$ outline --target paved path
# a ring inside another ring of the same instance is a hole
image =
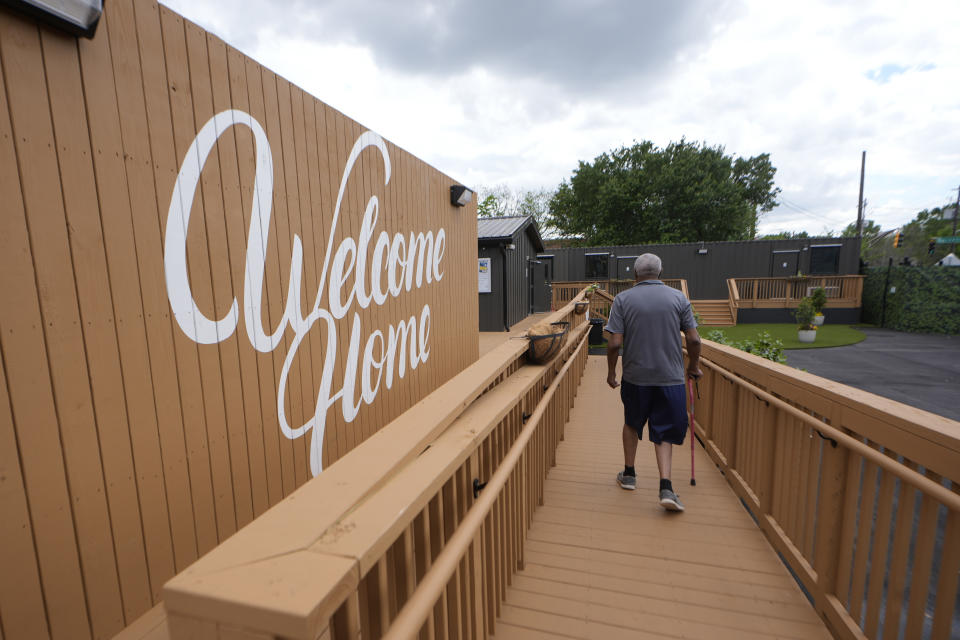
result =
[[[883,329],[862,329],[868,335],[865,341],[844,347],[787,351],[787,364],[810,372],[893,400],[960,421],[960,336],[910,334]]]

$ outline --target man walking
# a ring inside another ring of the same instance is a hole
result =
[[[621,397],[624,407],[624,421],[622,433],[625,467],[616,477],[621,488],[632,490],[636,488],[635,457],[644,424],[648,423],[648,437],[654,445],[660,479],[659,500],[661,506],[670,511],[683,511],[684,507],[673,489],[671,481],[672,446],[683,444],[688,426],[684,368],[680,337],[683,332],[689,358],[685,377],[698,378],[703,374],[699,368],[701,344],[690,302],[681,292],[666,285],[659,279],[663,264],[658,256],[647,252],[636,259],[634,269],[636,283],[632,288],[617,295],[613,303],[605,330],[611,334],[608,341],[608,383],[611,388],[621,387]],[[622,386],[617,381],[616,368],[621,345],[623,349]]]

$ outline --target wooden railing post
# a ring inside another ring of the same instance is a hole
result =
[[[816,610],[825,620],[829,620],[828,613],[833,610],[828,603],[828,596],[836,596],[838,568],[840,558],[848,463],[848,448],[837,446],[835,440],[821,440],[821,467],[816,516],[814,566],[817,576],[817,592],[813,594]]]

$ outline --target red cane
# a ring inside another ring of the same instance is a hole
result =
[[[694,382],[692,378],[688,378],[688,387],[690,402],[690,424],[691,460],[691,476],[690,483],[692,487],[696,485],[695,473],[694,452],[695,431],[694,408],[694,392],[693,388]]]

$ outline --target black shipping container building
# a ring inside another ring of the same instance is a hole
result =
[[[522,320],[532,312],[549,311],[551,302],[550,283],[552,279],[550,260],[538,259],[538,255],[543,255],[544,245],[533,216],[478,218],[479,331],[508,331],[511,326]]]
[[[593,281],[633,278],[632,268],[636,257],[647,252],[657,254],[663,262],[663,277],[686,279],[691,299],[725,299],[728,295],[726,280],[730,278],[767,277],[785,277],[799,275],[853,275],[859,273],[860,238],[822,238],[763,240],[637,245],[553,248],[544,252],[543,257],[553,264],[553,281]]]

